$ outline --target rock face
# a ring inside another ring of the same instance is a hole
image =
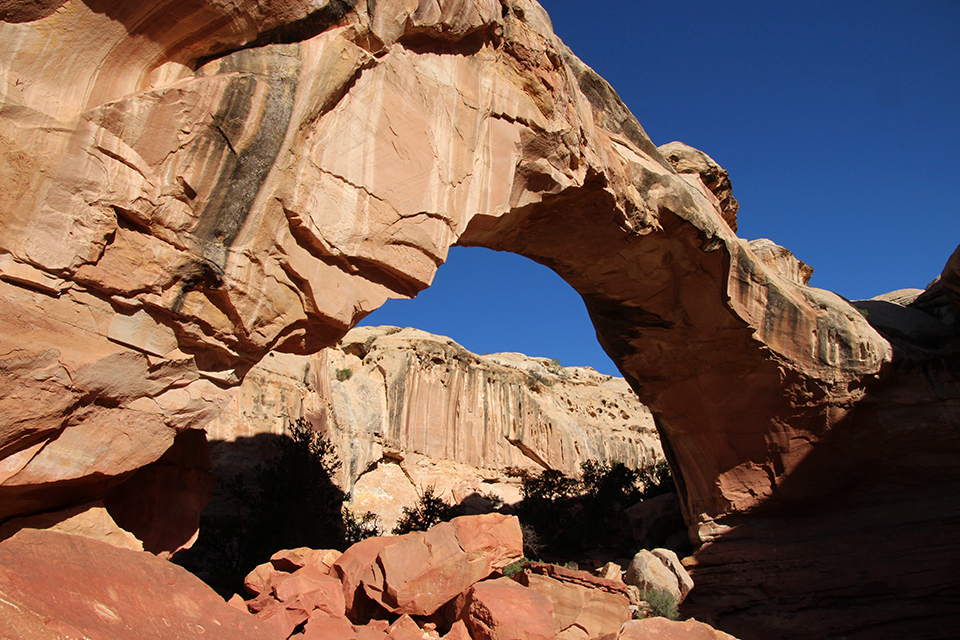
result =
[[[200,637],[227,640],[268,640],[273,637],[249,615],[236,611],[198,579],[178,566],[145,553],[122,549],[83,537],[57,532],[25,529],[0,544],[0,637],[27,640],[59,640],[65,638],[101,638],[105,640],[174,640]]]
[[[884,333],[845,300],[782,275],[735,235],[701,171],[680,174],[657,149],[611,88],[558,40],[543,9],[532,0],[415,2],[123,0],[14,2],[2,4],[0,152],[0,499],[3,518],[60,510],[102,500],[113,516],[152,527],[157,517],[133,512],[136,492],[120,490],[174,446],[177,437],[201,427],[218,413],[246,372],[269,351],[307,354],[334,343],[358,320],[389,297],[410,296],[427,286],[453,243],[517,252],[550,267],[582,295],[601,343],[654,416],[693,537],[708,544],[700,558],[736,558],[741,540],[794,536],[794,543],[752,547],[752,593],[763,593],[771,616],[798,607],[810,613],[804,637],[826,624],[811,602],[776,589],[819,593],[837,585],[817,546],[878,522],[874,551],[937,543],[938,556],[956,555],[960,394],[954,338],[936,347]],[[943,607],[930,614],[921,604],[957,591],[957,578],[874,561],[879,553],[848,558],[844,568],[878,586],[867,597],[836,590],[834,611],[856,603],[842,630],[868,627],[881,635],[899,634],[907,620],[948,628]],[[143,504],[156,515],[201,502],[205,490],[196,466],[162,463],[181,489]],[[733,616],[757,603],[710,597],[710,583],[699,581],[707,611]],[[182,530],[154,549],[168,551],[187,537],[195,514],[184,514]],[[808,528],[784,520],[809,513]]]
[[[494,495],[508,503],[519,501],[520,475],[549,468],[575,476],[584,460],[619,461],[633,468],[644,468],[663,458],[652,415],[622,379],[603,375],[587,367],[562,367],[542,358],[531,358],[518,354],[475,355],[447,338],[416,330],[391,327],[362,327],[351,330],[338,344],[310,357],[275,354],[251,369],[234,400],[207,428],[214,445],[213,456],[221,478],[260,461],[262,435],[282,433],[284,419],[308,418],[336,442],[343,462],[341,484],[350,493],[352,509],[377,513],[388,531],[425,488],[433,487],[438,495],[458,503],[473,494]]]

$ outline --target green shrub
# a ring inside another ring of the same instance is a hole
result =
[[[525,528],[524,533],[524,551],[529,556],[545,556],[553,559],[580,555],[592,548],[603,547],[626,550],[634,544],[633,535],[626,512],[629,507],[644,499],[673,490],[673,483],[668,466],[664,463],[643,471],[630,469],[621,463],[608,464],[591,461],[581,464],[582,473],[579,480],[568,477],[556,470],[545,470],[538,475],[524,478],[522,488],[523,500],[514,508]]]
[[[642,599],[646,601],[650,606],[653,613],[653,617],[663,617],[672,620],[677,620],[679,617],[677,601],[671,594],[665,591],[655,590],[644,590],[641,594]]]
[[[433,487],[426,487],[415,506],[403,508],[403,515],[398,523],[392,531],[396,536],[415,531],[425,531],[435,525],[463,514],[463,509],[458,505],[451,505],[435,494]]]
[[[266,561],[278,550],[301,547],[345,549],[346,544],[342,508],[346,495],[332,480],[341,466],[332,444],[301,418],[289,427],[288,433],[274,441],[276,456],[257,466],[249,485],[240,474],[225,482],[223,492],[231,498],[234,509],[232,515],[201,521],[200,536],[193,547],[177,555],[173,560],[193,572],[224,596],[241,591],[244,577],[256,566]]]
[[[352,370],[348,368],[336,369],[336,379],[341,382],[344,382],[350,379],[352,375]]]
[[[347,546],[354,544],[364,539],[383,535],[383,531],[379,525],[379,519],[377,515],[369,511],[359,515],[354,513],[348,508],[344,506],[342,515],[345,529],[344,539]]]

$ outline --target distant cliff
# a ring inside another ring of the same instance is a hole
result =
[[[514,353],[475,355],[448,338],[409,328],[361,327],[351,331],[337,344],[311,357],[272,354],[249,372],[234,401],[207,428],[212,441],[214,466],[222,476],[254,464],[264,452],[265,434],[281,434],[286,423],[303,416],[336,441],[343,464],[341,484],[353,494],[354,509],[377,511],[388,525],[399,515],[403,505],[415,503],[419,490],[429,486],[457,502],[472,493],[493,494],[509,502],[519,499],[519,476],[549,468],[576,475],[583,460],[620,461],[632,467],[644,467],[664,458],[652,417],[623,379],[601,374],[588,367],[564,367],[553,361]]]

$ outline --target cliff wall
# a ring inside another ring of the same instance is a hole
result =
[[[336,443],[342,464],[340,483],[350,494],[354,510],[376,512],[388,530],[426,487],[432,487],[445,499],[459,502],[472,494],[494,495],[508,503],[519,501],[521,477],[550,468],[576,477],[583,461],[622,462],[632,468],[644,468],[664,459],[652,415],[622,379],[600,374],[588,367],[562,367],[545,358],[531,358],[518,353],[475,355],[449,339],[409,328],[365,327],[353,329],[338,343],[312,356],[272,354],[250,371],[226,410],[207,425],[215,471],[222,477],[251,467],[270,451],[266,434],[281,435],[287,422],[304,417]]]

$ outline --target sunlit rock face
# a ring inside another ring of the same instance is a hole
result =
[[[532,0],[323,1],[56,1],[2,3],[0,181],[0,518],[42,512],[98,501],[169,450],[178,434],[199,429],[221,410],[249,367],[269,352],[311,353],[338,340],[353,324],[388,298],[410,296],[427,286],[453,243],[517,252],[552,268],[583,296],[602,344],[657,420],[694,539],[719,542],[738,514],[786,510],[853,490],[850,459],[909,457],[921,476],[942,478],[941,487],[957,486],[957,435],[921,421],[884,423],[897,435],[878,446],[866,424],[880,388],[895,405],[898,364],[892,344],[843,298],[801,285],[783,254],[762,257],[732,231],[722,186],[665,159],[609,86],[556,39],[544,10]],[[954,370],[946,365],[927,392],[952,420]],[[934,444],[940,455],[910,455],[918,441]],[[209,490],[184,481],[184,496]]]
[[[474,496],[494,496],[509,505],[520,500],[522,478],[552,468],[574,477],[588,459],[643,470],[664,459],[652,415],[622,379],[601,374],[588,367],[564,367],[545,358],[535,358],[516,353],[476,355],[448,338],[409,328],[387,327],[357,327],[336,344],[310,356],[271,354],[250,370],[233,401],[206,428],[212,442],[216,475],[222,478],[249,471],[272,451],[272,439],[281,436],[290,421],[303,417],[332,439],[341,460],[339,483],[349,494],[353,511],[377,513],[383,528],[389,532],[401,517],[403,507],[413,507],[425,489],[431,488],[443,499],[457,503]],[[222,501],[218,497],[207,512],[214,514]]]

